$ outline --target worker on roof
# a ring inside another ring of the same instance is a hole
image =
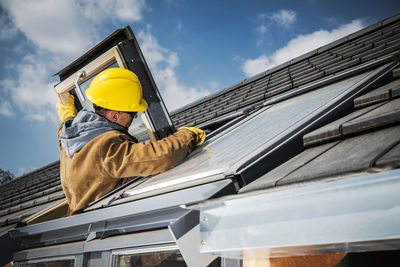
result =
[[[60,168],[60,177],[63,189],[69,206],[68,215],[79,214],[90,203],[136,176],[148,176],[168,170],[182,161],[196,146],[200,146],[205,141],[205,132],[199,129],[191,127],[184,127],[173,134],[156,142],[139,143],[135,138],[128,133],[128,129],[133,119],[137,118],[137,112],[142,112],[147,110],[148,105],[142,97],[142,89],[137,76],[129,70],[118,68],[110,68],[97,75],[85,92],[86,96],[94,105],[95,113],[82,108],[77,115],[74,103],[74,97],[70,95],[68,104],[57,103],[57,110],[62,123],[59,130],[59,146],[61,151]]]

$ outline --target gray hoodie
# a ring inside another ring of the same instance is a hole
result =
[[[59,139],[63,148],[66,152],[69,157],[73,157],[74,153],[79,151],[88,143],[93,139],[98,136],[106,132],[113,130],[117,130],[122,132],[127,133],[127,131],[124,127],[109,121],[105,118],[93,112],[87,110],[85,109],[81,109],[75,118],[65,121]]]

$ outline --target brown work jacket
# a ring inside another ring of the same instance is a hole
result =
[[[159,173],[167,170],[173,167],[179,163],[191,152],[194,147],[194,137],[192,132],[187,130],[181,130],[163,139],[156,142],[136,143],[134,139],[129,135],[115,130],[111,130],[96,137],[84,146],[81,150],[76,152],[70,159],[60,144],[61,153],[60,166],[60,176],[61,182],[69,207],[68,216],[80,213],[87,205],[119,186],[128,181],[133,177],[139,176],[143,177]]]

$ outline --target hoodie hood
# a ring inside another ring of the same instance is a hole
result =
[[[75,118],[65,121],[59,139],[61,141],[61,145],[66,152],[69,157],[72,157],[75,153],[79,151],[88,143],[93,139],[98,136],[104,133],[112,130],[116,130],[127,133],[127,131],[124,127],[109,121],[105,118],[93,112],[89,111],[85,109],[82,109]]]

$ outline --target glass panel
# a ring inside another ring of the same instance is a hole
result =
[[[182,256],[178,250],[168,251],[135,254],[117,255],[114,256],[114,266],[117,267],[182,267],[187,266]]]
[[[83,94],[85,95],[86,90],[89,88],[90,84],[97,74],[92,77],[84,82],[80,84],[80,88],[81,88]],[[85,100],[83,103],[81,102],[83,108],[88,109],[86,110],[94,111],[93,105],[92,104],[89,100],[85,98]],[[115,63],[106,68],[104,69],[113,68],[117,68],[119,67],[117,63]]]
[[[187,182],[228,171],[231,172],[230,168],[239,161],[255,151],[260,149],[265,149],[269,146],[274,144],[286,136],[292,135],[294,131],[321,112],[325,112],[342,97],[352,92],[355,85],[377,70],[372,70],[335,83],[289,99],[275,104],[266,109],[261,113],[222,136],[211,143],[192,154],[185,162],[170,170],[147,180],[138,186],[124,193],[127,195],[134,195],[168,186],[173,186],[183,182]]]
[[[150,137],[147,131],[147,129],[142,119],[142,116],[146,116],[143,114],[138,114],[137,118],[133,120],[131,125],[128,130],[129,133],[133,136],[138,139],[139,142],[143,142],[147,140],[150,140]],[[81,84],[80,85],[81,89],[83,92],[84,95],[86,91],[89,88],[90,84],[95,77],[97,75],[95,75],[89,79]],[[93,105],[87,98],[83,103],[81,102],[82,107],[88,110],[93,111],[94,111]],[[117,68],[119,67],[117,63],[115,63],[106,68],[106,69],[111,68]]]
[[[138,114],[137,118],[133,120],[131,125],[128,130],[129,134],[130,134],[136,138],[140,142],[144,142],[151,139],[148,133],[147,128],[144,123],[142,119],[145,114],[143,113],[138,113]]]
[[[69,259],[67,260],[59,260],[44,262],[26,263],[19,263],[19,266],[24,267],[73,267],[74,265],[74,261],[73,259]]]

